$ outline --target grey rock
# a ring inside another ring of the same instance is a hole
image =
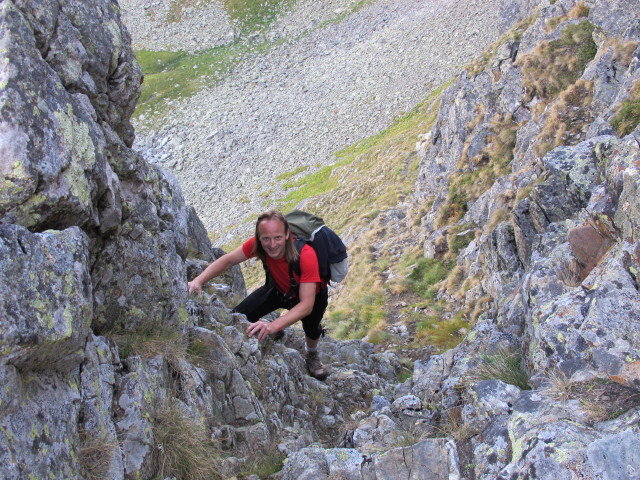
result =
[[[3,319],[0,335],[3,364],[9,364],[23,371],[56,369],[66,372],[74,371],[83,360],[82,350],[88,335],[92,310],[92,289],[88,265],[89,253],[87,236],[77,227],[61,231],[49,231],[41,233],[33,233],[17,225],[0,225],[0,295],[3,300],[0,306],[0,315]]]

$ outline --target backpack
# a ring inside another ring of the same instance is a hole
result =
[[[305,244],[312,246],[318,258],[320,276],[327,281],[340,282],[344,279],[348,271],[348,257],[345,245],[339,236],[324,223],[323,219],[315,215],[299,210],[294,210],[284,216],[289,224],[290,229],[296,238],[295,244],[299,253]],[[296,272],[300,276],[299,261],[292,264]]]

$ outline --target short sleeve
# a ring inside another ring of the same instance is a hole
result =
[[[255,237],[251,237],[250,239],[245,242],[242,246],[242,251],[244,255],[248,258],[256,257],[255,256],[254,251]]]

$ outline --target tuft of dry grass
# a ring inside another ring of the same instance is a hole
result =
[[[105,434],[98,437],[88,434],[84,431],[80,431],[80,449],[78,455],[83,474],[87,478],[94,480],[109,480],[110,476],[110,466],[116,452],[120,447],[116,440],[107,439]]]
[[[591,8],[587,7],[582,1],[574,5],[572,9],[565,15],[564,15],[547,20],[545,27],[546,31],[549,32],[553,31],[557,26],[564,22],[568,20],[576,20],[580,18],[584,18],[588,17]]]
[[[576,287],[580,285],[582,281],[582,269],[579,263],[575,259],[562,261],[556,270],[556,274],[559,280],[569,287]]]
[[[520,21],[509,30],[509,31],[488,47],[482,55],[467,66],[466,70],[469,77],[474,77],[487,70],[494,60],[497,51],[506,43],[512,41],[519,41],[522,35],[536,20],[536,15],[532,15]]]
[[[557,146],[578,144],[584,137],[585,132],[593,119],[589,108],[593,97],[593,82],[580,79],[562,92],[550,108],[542,129],[536,138],[534,150],[540,158]]]
[[[540,391],[545,397],[564,403],[572,398],[571,386],[572,384],[569,378],[561,371],[551,371],[547,373],[548,384]]]
[[[224,478],[214,463],[222,457],[222,450],[217,444],[211,441],[205,427],[189,418],[181,408],[178,402],[174,400],[168,400],[156,413],[153,429],[155,454],[157,459],[158,470],[156,474],[161,478],[172,477],[193,480],[216,480]]]
[[[452,438],[458,442],[464,442],[470,439],[475,433],[472,429],[469,424],[465,423],[462,418],[462,413],[460,407],[452,407],[445,412],[444,418],[438,427],[434,427],[438,437],[447,437]]]
[[[598,378],[586,381],[574,382],[561,372],[552,371],[547,374],[549,383],[541,392],[545,397],[564,403],[570,400],[578,400],[585,415],[587,424],[592,424],[603,421],[615,419],[626,411],[640,406],[640,391],[607,378]]]
[[[117,333],[110,335],[118,346],[120,351],[121,358],[126,358],[133,355],[138,355],[146,359],[152,358],[159,355],[163,356],[169,364],[174,365],[179,364],[181,360],[185,358],[186,344],[186,340],[179,331],[173,330],[167,328],[159,322],[154,321],[150,321],[145,324],[140,326],[134,331],[130,331],[123,333]]]
[[[454,223],[461,219],[467,211],[469,204],[477,199],[492,186],[497,179],[509,172],[509,165],[513,158],[513,150],[515,146],[517,130],[517,125],[510,114],[496,114],[489,121],[490,134],[486,140],[486,146],[480,153],[470,160],[467,158],[466,147],[458,163],[459,173],[452,174],[449,179],[447,197],[440,209],[436,221],[437,228]]]
[[[523,81],[526,91],[524,99],[526,103],[536,98],[543,100],[542,105],[555,97],[579,79],[588,63],[594,58],[597,52],[597,47],[592,37],[594,26],[589,21],[584,21],[579,24],[570,24],[562,32],[562,38],[551,41],[544,41],[531,53],[520,57],[515,64],[522,67]]]
[[[278,449],[276,444],[272,444],[253,452],[244,460],[243,464],[238,473],[240,478],[245,478],[254,475],[260,478],[271,478],[272,475],[282,470],[284,462],[284,456]]]

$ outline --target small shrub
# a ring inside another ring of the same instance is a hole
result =
[[[524,367],[522,355],[519,353],[509,349],[500,347],[495,353],[489,354],[482,354],[478,360],[478,363],[474,370],[470,373],[469,378],[471,381],[490,380],[496,379],[508,384],[514,385],[523,390],[530,390],[531,388],[528,384],[528,376]]]

